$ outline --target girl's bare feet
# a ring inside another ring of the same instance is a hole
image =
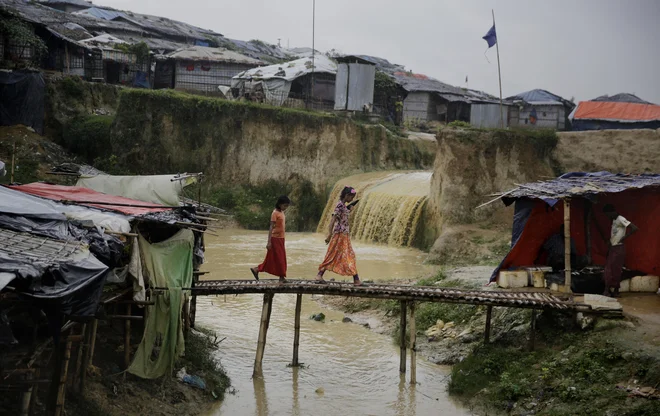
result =
[[[362,286],[362,281],[361,283],[360,279],[354,279],[354,286]]]
[[[287,283],[287,281],[284,277],[280,277],[279,280],[279,284],[283,284]]]
[[[324,283],[322,284],[328,283],[323,279],[322,275],[317,275],[315,279],[315,282],[320,283]]]
[[[258,282],[259,279],[258,274],[258,270],[255,268],[250,268],[250,270],[254,277]]]

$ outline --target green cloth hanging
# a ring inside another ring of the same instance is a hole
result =
[[[148,306],[148,315],[144,335],[128,371],[137,376],[148,379],[157,378],[172,372],[176,359],[184,354],[185,348],[181,313],[184,302],[188,294],[184,294],[181,288],[188,288],[192,285],[193,271],[193,256],[194,236],[191,230],[181,230],[172,237],[159,243],[151,244],[140,235],[139,240],[139,245],[143,260],[143,265],[150,287],[168,287],[169,291],[164,291],[153,297],[155,305]]]

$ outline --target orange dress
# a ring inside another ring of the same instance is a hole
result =
[[[264,262],[257,267],[258,272],[265,272],[278,277],[286,277],[287,269],[287,265],[285,245],[285,216],[283,212],[276,210],[274,210],[271,217],[271,222],[274,223],[271,235],[271,248],[267,252]]]
[[[319,271],[330,271],[339,275],[346,276],[353,276],[357,275],[356,258],[350,239],[350,233],[348,219],[349,211],[345,204],[340,201],[337,205],[333,214],[335,218],[335,224],[332,235],[325,258],[319,266]]]

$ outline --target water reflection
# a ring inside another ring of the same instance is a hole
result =
[[[323,309],[307,295],[303,296],[299,355],[304,367],[290,369],[294,330],[295,295],[275,295],[263,363],[263,377],[252,377],[263,297],[256,295],[236,296],[199,298],[197,323],[214,330],[227,339],[220,345],[217,355],[228,372],[237,394],[230,394],[210,415],[252,416],[307,415],[323,416],[338,415],[468,415],[467,411],[454,404],[445,394],[445,377],[448,370],[418,358],[417,374],[419,386],[411,386],[408,379],[399,373],[399,351],[390,338],[373,332],[357,324],[342,323],[343,313]],[[208,264],[203,268],[212,272],[209,278],[216,279],[228,275],[233,278],[242,270],[246,276],[250,272],[237,264],[251,264],[257,247],[262,248],[264,236],[260,233],[237,231],[224,231],[220,237],[209,240],[207,246]],[[397,249],[356,243],[356,251],[363,252],[370,272],[384,279],[398,278],[402,275],[416,276],[430,271],[423,263],[421,253],[407,249]],[[317,243],[323,244],[321,236],[294,233],[287,235],[290,255],[295,260],[290,277],[298,277],[308,270],[314,270],[318,260],[315,252]],[[322,311],[327,316],[324,323],[307,319],[311,315]],[[320,387],[324,393],[316,393]]]

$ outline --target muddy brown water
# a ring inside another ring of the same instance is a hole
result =
[[[252,379],[252,373],[263,297],[256,295],[203,297],[198,300],[197,324],[216,330],[220,338],[227,337],[220,345],[217,355],[230,376],[235,393],[227,395],[208,415],[257,415],[261,416],[292,415],[470,415],[468,411],[447,396],[446,390],[449,368],[435,365],[418,356],[417,386],[410,386],[408,373],[405,378],[399,375],[399,351],[389,336],[378,334],[358,324],[342,323],[343,313],[323,308],[308,295],[303,296],[301,327],[300,360],[306,366],[296,369],[287,367],[292,357],[295,295],[275,295],[263,365],[264,377]],[[202,268],[211,272],[208,279],[251,278],[249,268],[261,261],[265,251],[266,233],[240,230],[221,230],[218,236],[207,239],[207,263]],[[425,275],[434,270],[423,263],[424,253],[417,250],[374,245],[357,242],[354,246],[358,260],[358,268],[363,279],[387,280]],[[288,233],[287,241],[290,278],[313,278],[326,249],[320,234]],[[309,320],[309,316],[322,311],[327,316],[324,323]]]

